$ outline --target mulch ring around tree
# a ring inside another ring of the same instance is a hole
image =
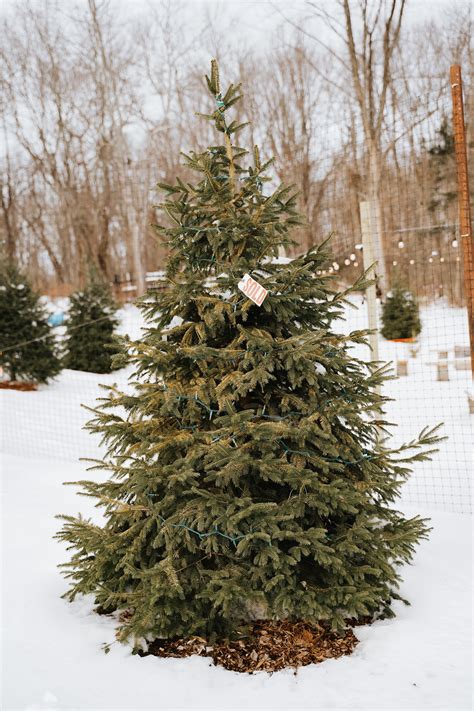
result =
[[[331,631],[329,627],[323,624],[314,625],[304,622],[274,621],[257,621],[252,627],[245,637],[236,640],[219,642],[211,644],[201,637],[171,640],[158,639],[148,645],[148,651],[137,651],[140,656],[154,655],[160,657],[184,657],[195,655],[212,658],[214,663],[232,671],[252,673],[258,671],[274,672],[286,668],[295,668],[295,674],[298,667],[319,663],[329,659],[351,654],[359,641],[352,630],[348,629],[339,634]]]
[[[37,391],[37,386],[35,383],[19,381],[0,381],[0,389],[9,389],[21,391]]]

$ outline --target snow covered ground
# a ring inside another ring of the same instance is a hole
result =
[[[3,625],[4,709],[113,709],[288,709],[443,709],[451,711],[470,708],[471,628],[469,613],[471,605],[471,544],[470,515],[439,513],[433,515],[431,540],[422,543],[414,565],[405,569],[402,593],[411,600],[411,607],[396,604],[397,618],[355,630],[361,642],[352,656],[328,661],[320,665],[302,668],[295,677],[289,670],[273,674],[241,675],[212,666],[203,658],[175,659],[142,658],[131,656],[128,648],[115,643],[107,656],[101,649],[102,643],[114,641],[114,625],[111,619],[91,615],[92,599],[84,599],[71,604],[60,599],[66,586],[55,566],[65,559],[64,549],[52,537],[57,528],[56,512],[95,514],[90,500],[75,497],[72,487],[62,487],[60,482],[85,477],[82,464],[6,455],[3,460],[4,478],[3,502],[4,508]],[[431,513],[419,507],[416,512]]]
[[[90,614],[93,602],[88,598],[69,604],[59,598],[66,586],[56,567],[66,556],[64,548],[52,538],[59,525],[55,513],[81,513],[97,517],[89,499],[76,497],[74,487],[64,487],[61,482],[102,476],[98,473],[85,472],[85,464],[76,461],[80,456],[93,457],[100,453],[97,442],[80,427],[89,417],[79,403],[94,404],[100,382],[126,384],[126,370],[107,377],[66,371],[52,384],[33,393],[0,391],[3,548],[2,617],[3,709],[118,709],[342,709],[471,709],[471,645],[472,545],[470,483],[472,475],[472,417],[468,415],[466,391],[470,386],[470,371],[455,370],[452,349],[468,342],[465,311],[438,304],[422,310],[423,330],[416,358],[411,358],[406,344],[382,343],[382,359],[408,358],[409,376],[388,383],[387,392],[398,401],[389,405],[387,418],[399,424],[396,440],[411,439],[422,427],[444,421],[449,440],[443,444],[434,462],[421,465],[404,491],[401,508],[409,514],[419,513],[432,517],[432,537],[421,545],[413,566],[405,568],[402,594],[412,602],[411,608],[396,604],[397,618],[355,630],[361,642],[352,656],[301,669],[296,676],[291,671],[245,676],[214,667],[204,658],[169,659],[131,657],[129,648],[116,644],[106,656],[100,646],[114,640],[114,621]],[[139,334],[140,322],[134,306],[122,309],[122,329],[133,337]],[[449,349],[450,382],[436,381],[437,350]],[[348,312],[348,321],[339,328],[344,331],[365,327],[365,308]]]
[[[386,361],[408,360],[408,376],[387,383],[385,392],[395,400],[387,406],[387,419],[398,425],[394,430],[394,442],[410,441],[426,426],[444,422],[443,434],[447,435],[432,463],[424,463],[417,467],[411,480],[404,488],[403,501],[408,504],[426,504],[433,510],[466,513],[472,512],[471,485],[473,462],[473,429],[474,417],[469,415],[467,391],[471,386],[471,371],[455,369],[454,346],[468,346],[467,319],[465,309],[450,308],[442,302],[422,310],[423,330],[418,344],[416,357],[412,357],[409,344],[380,341],[380,358]],[[97,441],[86,431],[80,429],[91,416],[80,404],[93,406],[102,393],[99,384],[117,383],[121,387],[126,388],[129,373],[124,370],[105,376],[66,370],[54,382],[34,393],[3,391],[0,395],[0,407],[3,402],[3,415],[0,451],[16,455],[76,461],[81,457],[97,457],[100,453]],[[347,310],[347,320],[337,322],[337,331],[346,332],[366,327],[366,310],[360,299],[354,298],[354,303],[360,308]],[[141,325],[140,314],[134,306],[128,305],[121,310],[121,330],[134,338],[139,336]],[[438,352],[448,350],[449,382],[437,382],[436,376]],[[368,358],[368,348],[356,347],[354,352],[362,358]]]
[[[467,393],[472,391],[471,369],[458,370],[462,360],[454,357],[455,346],[467,347],[469,343],[467,314],[465,309],[449,307],[443,300],[420,309],[422,331],[419,337],[414,358],[412,344],[390,342],[379,338],[379,359],[395,364],[399,360],[407,360],[408,376],[387,382],[384,392],[395,400],[387,405],[387,419],[397,425],[393,432],[395,444],[411,440],[423,427],[443,423],[442,433],[448,438],[439,445],[440,450],[431,463],[416,465],[413,477],[405,486],[402,500],[409,504],[427,504],[431,510],[441,510],[472,514],[472,482],[474,467],[474,416],[469,414]],[[366,309],[360,299],[352,299],[358,309],[348,309],[346,322],[340,322],[339,331],[344,332],[367,327]],[[437,378],[437,365],[440,354],[447,353],[449,381],[439,382]],[[356,350],[358,357],[367,358],[367,350],[360,346]],[[470,367],[466,358],[461,364]]]

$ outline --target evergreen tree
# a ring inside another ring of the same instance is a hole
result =
[[[456,205],[457,195],[456,184],[457,186],[454,133],[450,127],[452,121],[444,115],[440,127],[436,132],[438,140],[427,151],[430,157],[427,173],[429,177],[429,191],[430,197],[427,208],[432,212],[436,211],[446,220],[450,206]]]
[[[48,316],[39,299],[39,295],[33,291],[25,276],[12,264],[2,264],[0,268],[0,364],[13,382],[19,379],[43,384],[58,374],[62,368],[56,352],[55,340],[47,320]]]
[[[216,63],[206,81],[216,108],[208,115],[225,142],[186,156],[186,164],[198,174],[198,182],[159,186],[167,193],[162,208],[170,223],[157,229],[167,240],[172,253],[167,266],[169,290],[148,294],[140,303],[149,326],[141,340],[128,344],[128,357],[135,367],[133,390],[127,394],[114,387],[95,411],[89,430],[100,433],[109,450],[104,460],[94,464],[112,475],[104,482],[75,482],[104,509],[104,523],[66,516],[58,538],[76,550],[63,568],[72,585],[65,596],[71,600],[79,593],[92,593],[102,611],[121,610],[118,639],[132,638],[137,646],[146,638],[233,633],[237,626],[255,616],[313,621],[329,620],[334,628],[343,628],[346,618],[391,613],[391,601],[399,596],[400,564],[411,560],[416,543],[427,534],[426,522],[417,516],[407,519],[392,506],[409,474],[412,460],[428,459],[438,435],[427,430],[409,444],[393,450],[380,435],[387,427],[382,410],[385,399],[375,389],[386,380],[386,366],[358,361],[349,350],[354,343],[366,343],[367,332],[338,335],[332,323],[342,316],[348,291],[338,294],[330,276],[317,276],[329,259],[326,242],[287,264],[272,261],[298,221],[292,188],[279,186],[270,195],[263,191],[268,163],[261,164],[257,149],[248,167],[246,151],[231,141],[243,126],[227,121],[228,110],[239,100],[239,87],[232,85],[221,95]],[[238,283],[248,272],[269,291],[260,307],[239,291]],[[363,287],[363,277],[353,287]]]
[[[84,290],[78,291],[71,296],[70,305],[66,322],[66,338],[65,345],[66,353],[64,361],[65,367],[76,370],[99,373],[109,373],[113,370],[112,359],[119,349],[117,337],[113,333],[119,322],[114,315],[117,307],[112,298],[108,287],[95,273],[91,272],[89,282]]]
[[[401,339],[414,337],[420,333],[421,327],[418,304],[411,293],[398,284],[394,287],[384,303],[382,313],[382,319],[383,327],[381,332],[385,339]]]

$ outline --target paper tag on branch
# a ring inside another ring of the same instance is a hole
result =
[[[256,304],[260,307],[269,292],[248,274],[245,274],[241,281],[238,284],[238,288],[249,298]]]

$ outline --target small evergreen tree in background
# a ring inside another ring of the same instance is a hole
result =
[[[388,296],[383,306],[382,315],[382,319],[383,327],[381,331],[384,338],[389,339],[402,339],[414,337],[420,333],[421,329],[421,324],[418,305],[412,294],[400,285],[395,285],[391,292]]]
[[[117,337],[114,332],[118,324],[115,314],[117,307],[112,298],[108,287],[95,273],[91,271],[88,284],[84,289],[76,292],[70,297],[70,304],[66,321],[66,330],[64,366],[69,369],[98,373],[109,373],[113,370],[112,359],[119,349]]]
[[[425,430],[409,444],[393,449],[381,435],[387,429],[382,410],[385,399],[375,388],[386,380],[386,367],[356,359],[350,349],[354,343],[366,343],[367,331],[340,335],[333,325],[343,314],[348,292],[336,292],[331,276],[317,276],[329,259],[325,242],[285,265],[273,261],[299,221],[292,189],[279,186],[270,195],[263,191],[268,163],[261,164],[257,149],[249,166],[246,151],[231,140],[242,127],[227,119],[227,112],[239,98],[239,87],[231,86],[221,95],[216,63],[207,84],[215,107],[208,116],[225,141],[185,158],[198,177],[197,182],[161,186],[167,195],[162,205],[170,225],[159,227],[173,251],[167,266],[169,290],[149,293],[140,303],[149,326],[142,339],[129,344],[128,357],[136,369],[131,393],[112,387],[89,426],[108,445],[108,454],[96,467],[111,472],[108,481],[80,481],[83,493],[96,499],[104,514],[103,524],[66,515],[58,537],[76,551],[63,567],[72,585],[66,597],[92,593],[103,612],[121,610],[118,639],[132,638],[136,645],[156,637],[227,634],[254,616],[314,622],[328,620],[334,628],[343,628],[346,619],[391,613],[391,602],[399,597],[400,564],[411,560],[418,541],[427,535],[426,522],[417,516],[407,519],[393,507],[414,460],[427,459],[438,439],[434,430]],[[238,290],[244,274],[250,274],[269,291],[260,307]],[[363,288],[363,276],[352,288]]]
[[[47,320],[49,315],[41,304],[39,295],[34,292],[23,274],[13,265],[2,264],[0,268],[0,364],[12,381],[21,380],[37,383],[45,383],[60,372],[61,364],[56,351],[55,339]]]

